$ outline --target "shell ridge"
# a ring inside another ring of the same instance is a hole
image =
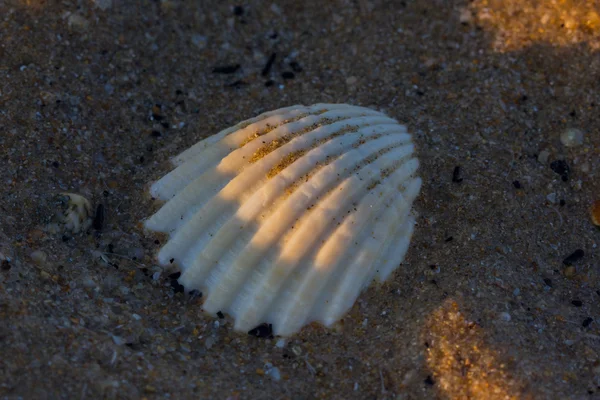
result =
[[[279,321],[277,329],[283,334],[293,332],[306,323],[311,313],[314,304],[324,288],[329,284],[331,279],[347,266],[347,261],[352,259],[359,246],[352,246],[353,240],[360,244],[370,235],[369,223],[385,212],[380,209],[383,205],[387,208],[393,200],[394,188],[390,178],[386,178],[381,184],[382,188],[376,187],[367,192],[354,209],[355,211],[345,215],[326,242],[319,250],[312,262],[314,267],[308,269],[295,281],[295,285],[275,301],[276,309],[271,312],[270,320]],[[315,294],[307,297],[307,293]]]
[[[154,196],[166,200],[173,196],[193,180],[194,176],[207,170],[217,165],[221,159],[235,149],[241,146],[253,131],[259,132],[285,125],[289,121],[293,121],[300,116],[307,116],[306,107],[295,109],[283,114],[273,115],[259,121],[254,122],[237,130],[225,130],[227,134],[210,144],[211,147],[199,147],[197,151],[186,156],[185,161],[178,163],[176,168],[152,186],[152,192]]]
[[[324,304],[320,310],[315,314],[315,319],[322,322],[325,326],[329,326],[334,322],[351,307],[357,297],[368,284],[374,273],[375,260],[378,254],[386,245],[386,236],[390,239],[389,233],[394,230],[393,226],[384,222],[389,219],[397,221],[399,226],[404,225],[404,220],[398,218],[398,213],[396,207],[390,207],[386,209],[380,221],[374,225],[373,230],[381,232],[377,237],[368,235],[359,252],[350,264],[341,279],[335,281],[328,298],[328,302]],[[387,227],[387,232],[382,231]]]
[[[279,228],[284,230],[272,236],[273,240],[279,235],[288,230],[292,223],[286,218],[294,215],[283,211],[289,203],[291,210],[298,212],[306,207],[312,208],[310,192],[320,193],[325,191],[324,195],[334,190],[334,182],[351,174],[351,166],[363,161],[369,156],[374,155],[387,146],[386,138],[381,138],[362,145],[343,154],[332,163],[322,167],[312,180],[304,183],[288,198],[273,211],[267,220],[261,226],[251,241],[247,244],[246,249],[232,265],[229,269],[235,271],[228,275],[232,278],[240,278],[235,281],[231,281],[229,285],[235,291],[241,284],[240,280],[243,276],[242,267],[246,258],[245,254],[248,252],[252,253],[254,249],[256,238],[266,239],[263,230],[275,229],[269,226],[280,224]],[[208,294],[204,306],[206,310],[214,304],[215,308],[234,310],[236,306],[221,303],[222,296],[212,296]],[[183,285],[189,284],[193,285],[200,276],[191,270],[183,274],[181,278]],[[242,302],[239,296],[231,300],[233,304]],[[322,188],[308,188],[316,184]],[[340,176],[335,170],[343,171]]]
[[[217,232],[220,227],[211,227],[211,215],[219,215],[227,210],[233,209],[231,201],[237,198],[241,198],[240,206],[247,198],[264,184],[264,179],[260,178],[265,174],[267,169],[271,168],[282,153],[288,153],[298,148],[298,146],[309,145],[310,138],[303,136],[305,140],[295,143],[296,147],[278,149],[279,153],[272,153],[268,155],[263,164],[254,164],[227,182],[220,192],[210,199],[208,190],[200,188],[202,182],[213,175],[209,175],[203,179],[204,175],[200,177],[195,185],[186,187],[183,192],[168,203],[152,217],[148,225],[156,227],[156,221],[169,219],[163,215],[183,214],[183,219],[172,219],[180,228],[180,232],[174,234],[172,245],[161,250],[160,258],[165,260],[173,258],[175,254],[179,254],[182,246],[191,246],[191,241],[182,238],[200,237],[187,253],[186,258],[193,258],[203,247],[206,242],[206,235],[200,232],[205,231]],[[202,196],[203,200],[196,200],[194,208],[189,205],[194,203],[194,196]],[[227,201],[228,207],[219,207]],[[389,139],[391,144],[393,135],[384,138]],[[168,228],[174,228],[169,223]],[[217,181],[224,181],[217,178]]]
[[[241,327],[259,323],[261,318],[269,312],[268,304],[285,284],[286,280],[301,261],[302,256],[316,240],[320,240],[333,226],[330,216],[335,215],[337,208],[358,200],[364,192],[371,178],[377,175],[379,166],[386,167],[394,162],[394,150],[361,168],[361,169],[343,181],[312,210],[298,223],[298,228],[290,238],[282,246],[276,261],[267,267],[258,285],[247,285],[240,290],[246,293],[253,293],[252,302],[244,302],[236,313],[236,326]],[[252,272],[258,274],[258,270]]]
[[[372,279],[376,272],[374,268],[365,268],[364,265],[376,265],[385,258],[387,253],[391,252],[393,239],[397,232],[401,231],[409,213],[412,202],[416,196],[414,190],[420,188],[420,178],[413,179],[408,189],[399,191],[396,200],[386,216],[382,217],[378,224],[385,226],[383,222],[391,218],[390,213],[395,213],[401,217],[395,219],[398,223],[391,225],[387,237],[383,234],[384,240],[373,237],[367,238],[367,243],[362,248],[367,250],[376,245],[377,250],[372,253],[368,252],[354,258],[354,262],[349,265],[344,278],[333,280],[333,286],[328,287],[329,298],[323,296],[313,307],[313,314],[316,315],[316,319],[322,322],[327,326],[337,319],[338,313],[345,313],[344,304],[348,302],[352,304],[363,289]],[[392,185],[397,187],[398,181],[414,173],[418,165],[414,160],[408,161],[413,164],[411,169],[398,169]],[[352,289],[348,279],[362,273],[362,278],[356,280],[362,282]],[[314,309],[317,305],[323,307],[318,312]],[[339,293],[347,293],[347,297],[340,297]],[[375,227],[374,231],[383,229]]]
[[[261,211],[265,204],[269,204],[277,200],[277,194],[272,195],[266,199],[262,198],[262,191],[265,190],[265,186],[279,186],[281,190],[277,191],[273,190],[273,193],[279,192],[280,194],[285,186],[289,185],[289,181],[284,183],[280,178],[278,180],[270,182],[258,189],[254,194],[257,198],[251,203],[246,203],[240,204],[239,213],[237,213],[225,223],[229,225],[229,237],[232,237],[237,226],[240,226],[240,229],[246,230],[245,225],[252,223],[258,213]],[[378,140],[386,145],[395,145],[404,143],[403,138],[384,137],[376,140]],[[219,257],[220,253],[216,253],[211,254],[206,248],[202,251],[207,259],[215,259]],[[239,215],[253,206],[255,210],[249,214],[251,216],[244,218]],[[220,246],[211,242],[206,245],[219,248]],[[222,226],[214,237],[218,237],[223,229]],[[292,175],[292,179],[296,178],[297,180],[299,173],[295,177]],[[332,143],[332,148],[338,143]],[[359,136],[361,135],[356,135],[355,141]],[[323,152],[318,148],[317,148],[318,152]],[[396,142],[392,140],[396,138]],[[232,242],[227,242],[225,243],[229,244]],[[340,138],[338,142],[342,141]]]
[[[224,129],[217,133],[201,140],[173,158],[172,163],[175,165],[179,165],[195,156],[200,151],[214,144],[229,134],[238,130],[243,129],[247,126],[272,116],[299,108],[306,108],[302,105],[294,105],[263,113],[255,117],[243,121],[231,127]]]

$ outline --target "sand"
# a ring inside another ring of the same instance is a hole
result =
[[[0,355],[0,399],[213,399],[579,399],[600,398],[600,229],[593,225],[588,209],[600,196],[600,3],[596,1],[445,0],[260,2],[83,0],[79,1],[0,0]],[[201,297],[185,295],[171,277],[175,270],[162,270],[153,259],[165,238],[143,232],[140,222],[158,207],[147,195],[148,184],[169,171],[168,160],[202,138],[268,109],[319,102],[342,102],[376,108],[407,124],[418,149],[424,186],[417,203],[418,224],[407,259],[387,283],[367,289],[337,329],[310,326],[291,338],[259,338],[232,330],[232,320],[203,314]],[[51,219],[62,207],[56,196],[62,192],[80,193],[90,201],[95,223],[82,233],[64,232]],[[569,127],[583,132],[583,143],[562,143],[560,136]]]

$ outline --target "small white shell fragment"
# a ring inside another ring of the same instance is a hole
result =
[[[567,128],[561,133],[560,138],[562,144],[567,147],[576,147],[582,145],[584,141],[584,135],[582,131],[578,129],[574,128]]]
[[[182,270],[179,281],[187,291],[200,290],[205,296],[204,310],[210,313],[225,312],[233,317],[235,330],[248,331],[263,323],[272,324],[274,334],[287,337],[314,320],[330,327],[351,308],[360,293],[375,279],[382,282],[400,265],[408,248],[415,223],[410,207],[420,191],[421,179],[415,176],[419,162],[414,156],[414,146],[405,127],[382,113],[366,108],[341,104],[318,104],[310,106],[297,105],[264,113],[202,140],[173,159],[176,168],[150,187],[152,197],[167,202],[145,222],[146,229],[170,234],[170,239],[158,254],[158,262],[165,266],[175,262]]]
[[[92,208],[88,200],[84,197],[80,195],[72,193],[61,193],[61,200],[63,211],[59,218],[60,223],[64,224],[65,229],[74,233],[78,233],[85,230],[91,226],[92,220]]]

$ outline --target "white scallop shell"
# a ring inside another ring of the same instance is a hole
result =
[[[249,330],[262,323],[271,323],[275,334],[285,336],[293,333],[314,320],[329,326],[341,318],[351,307],[360,293],[375,277],[382,282],[400,265],[408,247],[415,222],[410,212],[412,202],[420,191],[421,179],[415,176],[419,161],[413,157],[414,147],[405,127],[382,113],[365,108],[341,104],[317,104],[312,106],[291,106],[262,114],[203,140],[174,158],[175,169],[151,186],[152,197],[167,201],[160,210],[145,222],[146,228],[170,234],[170,239],[157,255],[163,266],[175,261],[183,269],[179,282],[188,290],[201,290],[206,298],[203,308],[210,313],[225,312],[233,316],[236,330]]]

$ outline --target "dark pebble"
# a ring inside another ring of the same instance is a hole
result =
[[[197,298],[201,298],[203,295],[203,293],[198,290],[193,290],[189,292],[189,295],[191,299]]]
[[[545,277],[544,282],[548,287],[552,287],[553,286],[552,281],[551,279],[547,278],[546,279]]]
[[[424,381],[425,384],[430,385],[434,385],[435,382],[434,381],[431,376],[427,376],[427,377]]]
[[[522,187],[519,181],[518,180],[514,180],[516,181],[513,181],[513,186],[517,189],[521,189]]]
[[[156,130],[154,130],[151,132],[151,136],[154,137],[160,137],[162,136],[160,132]]]
[[[176,272],[171,274],[167,277],[170,279],[177,279],[181,276],[181,272]]]
[[[272,53],[264,67],[261,73],[262,76],[267,76],[270,72],[273,64],[276,58],[276,53]]]
[[[567,181],[569,178],[570,173],[570,169],[568,165],[565,160],[556,160],[552,162],[551,162],[550,166],[552,170],[556,173],[560,175],[563,181]]]
[[[62,237],[62,241],[64,242],[68,242],[70,239],[70,237],[66,235],[63,235]]]
[[[174,261],[174,258],[171,258],[169,262],[170,262],[171,265]]]
[[[258,338],[273,338],[272,329],[272,324],[268,324],[264,323],[247,332],[249,335],[254,336]]]
[[[295,78],[295,74],[293,72],[289,71],[286,71],[281,74],[282,78],[287,80],[288,79],[293,79]]]
[[[566,203],[567,202],[563,199],[561,199],[559,203],[560,206],[564,206]]]
[[[3,271],[7,271],[11,269],[11,265],[9,261],[7,260],[3,260],[1,264],[0,263],[0,267]]]
[[[445,241],[445,242],[449,242],[453,241],[453,237],[451,236],[450,236],[446,238]]]
[[[452,180],[452,182],[457,183],[459,183],[463,181],[463,179],[461,176],[461,168],[460,166],[456,166],[453,171]]]
[[[220,319],[223,319],[224,318],[224,314],[220,311],[219,312],[218,310],[217,315]]]
[[[108,197],[110,195],[109,191],[105,190],[103,192],[103,196],[106,197]]]
[[[160,245],[160,241],[158,239],[154,241],[154,244],[159,245]]]
[[[154,120],[159,121],[163,120],[165,117],[161,115],[153,113],[152,116]]]
[[[416,93],[418,96],[423,96],[425,93],[423,91],[417,90]]]
[[[597,290],[596,292],[599,297],[600,295],[600,290]]]
[[[303,68],[295,61],[293,61],[289,63],[290,66],[294,72],[298,73],[303,71]]]
[[[113,253],[114,249],[114,245],[111,243],[109,244],[108,244],[107,248],[109,253]]]
[[[55,160],[52,164],[53,167],[57,168],[59,167],[59,163],[56,161]]]
[[[563,264],[569,266],[583,258],[585,253],[582,249],[578,249],[568,256],[563,260]]]
[[[165,129],[169,129],[169,123],[166,121],[164,121],[159,124]]]
[[[240,64],[234,64],[236,65],[220,66],[214,67],[212,72],[215,73],[226,74],[230,74],[234,73],[240,68]]]
[[[179,283],[177,279],[172,279],[170,283],[175,293],[184,293],[185,289],[184,286]]]
[[[239,16],[243,15],[244,14],[244,10],[242,6],[235,6],[233,10],[234,15]]]
[[[265,82],[265,85],[266,87],[270,87],[274,85],[276,83],[272,80],[269,80]]]
[[[100,203],[97,207],[95,215],[93,222],[93,227],[94,229],[99,231],[103,229],[105,217],[105,212],[104,205]]]
[[[574,300],[570,303],[576,307],[581,307],[583,303],[581,302],[583,301],[578,300]]]
[[[582,326],[584,327],[588,327],[593,321],[593,318],[589,317],[588,317],[582,322]]]

